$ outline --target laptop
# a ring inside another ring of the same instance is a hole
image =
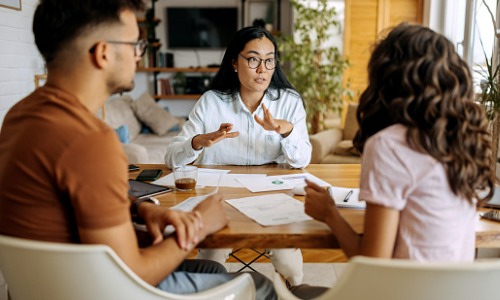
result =
[[[173,189],[165,186],[156,185],[156,184],[147,183],[135,180],[129,180],[129,195],[138,199],[147,197],[155,195],[169,192],[173,191]]]
[[[494,195],[493,195],[492,199],[485,203],[484,207],[488,207],[500,209],[500,186],[496,186],[495,189]]]

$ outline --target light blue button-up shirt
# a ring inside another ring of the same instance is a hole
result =
[[[271,163],[287,163],[294,168],[304,168],[310,163],[312,149],[309,139],[306,123],[306,114],[302,100],[296,92],[282,89],[279,100],[270,100],[269,93],[277,94],[276,90],[269,89],[254,113],[263,118],[262,102],[264,103],[275,119],[281,119],[289,121],[294,127],[291,133],[285,138],[276,132],[264,130],[255,120],[253,116],[244,104],[239,93],[231,96],[209,91],[202,95],[189,115],[189,119],[184,125],[182,130],[167,147],[167,153],[165,157],[166,165],[170,168],[191,163],[196,160],[196,164],[213,165],[259,165]],[[193,149],[191,144],[192,138],[196,135],[218,131],[221,123],[233,123],[233,131],[239,131],[239,136],[235,138],[227,138],[209,147],[204,148],[198,151]]]

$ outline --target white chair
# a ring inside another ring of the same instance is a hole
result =
[[[462,300],[490,300],[499,298],[500,270],[500,260],[490,260],[471,263],[422,263],[406,260],[392,259],[379,259],[359,256],[353,258],[337,283],[325,293],[314,299],[319,300],[327,299],[344,300],[364,299],[379,300]],[[280,299],[293,300],[299,299],[289,292],[280,276],[276,274],[274,280],[275,289]]]
[[[194,299],[255,299],[255,287],[250,274],[242,274],[231,281],[206,291],[187,295],[179,295],[164,292],[148,284],[131,271],[109,246],[101,245],[81,245],[43,242],[9,237],[0,235],[0,268],[7,283],[9,292],[13,300],[60,300],[117,299],[121,300],[128,299],[138,300],[167,299],[189,300]]]

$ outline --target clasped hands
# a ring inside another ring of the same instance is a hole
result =
[[[139,206],[139,215],[145,220],[147,229],[153,240],[153,244],[157,244],[163,240],[163,231],[167,225],[172,225],[175,229],[177,242],[180,248],[186,251],[190,251],[207,236],[222,229],[229,223],[229,219],[222,206],[223,196],[219,193],[210,196],[199,204],[190,212],[186,212],[174,210],[164,207],[147,204]]]
[[[205,147],[209,147],[216,143],[217,143],[224,139],[229,138],[234,138],[239,136],[239,132],[231,132],[233,129],[233,124],[229,123],[221,123],[221,124],[218,130],[210,133],[196,135],[192,140],[192,148],[196,150],[200,150]],[[254,117],[255,121],[260,125],[267,131],[274,131],[280,134],[284,137],[286,137],[290,134],[293,129],[293,124],[292,124],[286,120],[278,119],[274,119],[272,115],[264,104],[262,104],[264,115],[263,119],[256,115],[255,113]]]

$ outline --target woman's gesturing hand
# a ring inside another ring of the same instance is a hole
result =
[[[222,123],[217,131],[209,133],[196,135],[192,140],[192,148],[195,150],[200,150],[205,147],[209,147],[218,142],[224,139],[229,138],[234,138],[238,136],[240,132],[230,132],[233,128],[233,124],[229,123]]]
[[[256,113],[254,116],[255,121],[262,126],[265,130],[270,131],[274,131],[280,134],[284,137],[286,137],[290,134],[293,129],[293,124],[292,124],[286,120],[278,119],[274,119],[268,108],[262,103],[262,107],[264,112],[264,117],[262,120]]]

